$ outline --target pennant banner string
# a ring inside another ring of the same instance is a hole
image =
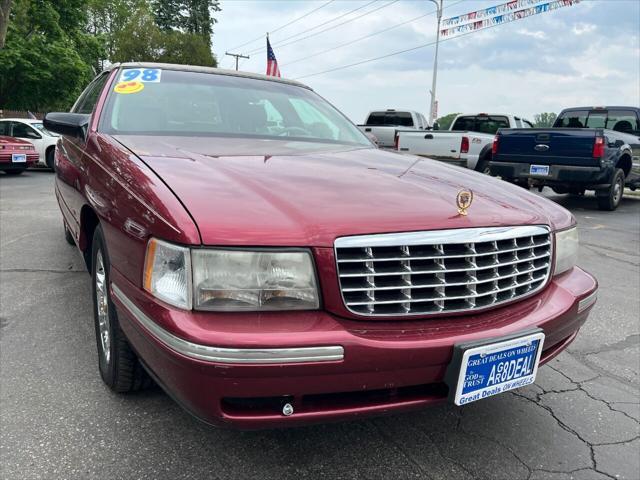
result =
[[[581,0],[557,0],[549,2],[537,4],[540,0],[515,0],[507,3],[475,12],[468,13],[460,16],[448,18],[442,22],[442,26],[454,25],[458,25],[448,28],[441,29],[440,34],[445,37],[461,33],[465,33],[517,20],[542,13],[577,4]],[[516,9],[521,6],[538,4],[527,8]]]

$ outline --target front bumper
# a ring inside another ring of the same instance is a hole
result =
[[[531,163],[492,161],[490,164],[490,175],[499,176],[504,179],[523,180],[532,180],[540,184],[564,184],[595,186],[603,187],[608,185],[611,177],[611,170],[598,167],[587,167],[564,165],[549,165],[549,174],[544,176],[529,174]]]
[[[121,327],[149,371],[174,399],[197,417],[209,423],[250,429],[289,426],[411,410],[446,401],[448,392],[443,376],[452,357],[454,344],[498,337],[539,327],[546,335],[542,363],[554,357],[574,339],[595,301],[596,280],[578,267],[554,278],[541,293],[517,303],[476,315],[404,321],[357,321],[340,318],[323,311],[250,314],[217,314],[179,311],[162,304],[129,282],[112,267],[112,298],[118,310]],[[289,417],[282,414],[282,406],[289,402],[295,410]]]

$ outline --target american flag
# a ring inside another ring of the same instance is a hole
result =
[[[267,63],[266,76],[272,76],[281,77],[276,58],[269,41],[269,39],[267,36]]]

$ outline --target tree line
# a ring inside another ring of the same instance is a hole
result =
[[[212,36],[215,23],[215,13],[220,11],[219,0],[0,0],[0,109],[43,111],[68,109],[79,94],[95,75],[111,63],[131,61],[150,61],[210,66],[217,66],[217,61],[212,52]]]

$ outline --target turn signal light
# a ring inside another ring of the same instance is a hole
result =
[[[604,137],[596,137],[594,142],[593,151],[593,158],[602,158],[604,155]]]

